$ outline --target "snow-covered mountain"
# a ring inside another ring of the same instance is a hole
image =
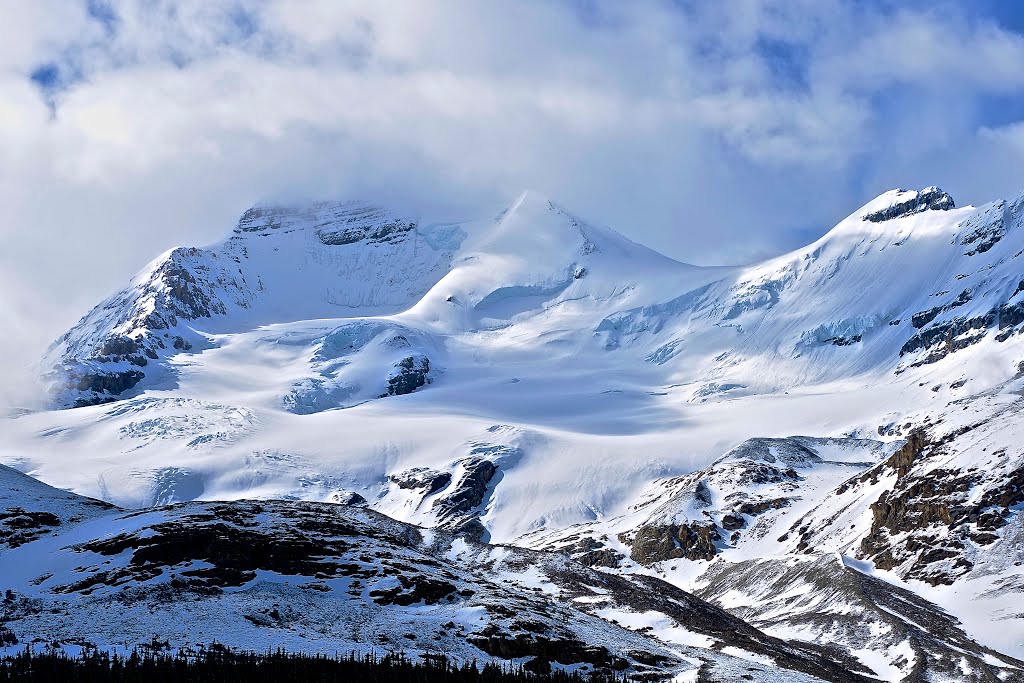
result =
[[[191,501],[255,499],[358,504],[394,520],[474,544],[500,543],[573,557],[574,566],[607,580],[660,581],[703,597],[775,638],[820,650],[849,670],[890,680],[1011,680],[1022,675],[1024,616],[1012,603],[1024,592],[1024,453],[1018,446],[1024,327],[1024,197],[960,209],[938,188],[883,193],[802,249],[747,267],[708,268],[674,262],[529,191],[491,218],[457,221],[351,202],[249,209],[223,243],[165,253],[60,338],[45,358],[55,408],[5,420],[0,461],[55,485],[129,509]],[[662,616],[609,607],[587,611],[678,645]],[[493,565],[461,554],[453,560],[468,582]]]

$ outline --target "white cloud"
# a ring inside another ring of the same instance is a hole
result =
[[[1024,72],[1018,66],[1024,62],[1024,38],[987,21],[973,21],[959,13],[932,11],[921,13],[903,11],[894,15],[872,18],[869,32],[856,37],[851,45],[823,56],[814,66],[817,78],[845,84],[849,88],[873,92],[890,85],[912,85],[931,90],[965,89],[961,94],[968,96],[977,92],[1014,93],[1024,88]]]
[[[229,230],[235,216],[254,200],[301,194],[396,197],[466,212],[501,201],[529,185],[680,259],[741,261],[794,245],[793,229],[822,230],[885,185],[945,184],[950,191],[1002,186],[1023,152],[1003,135],[997,163],[985,165],[980,154],[995,154],[996,135],[979,136],[978,97],[1021,93],[1022,38],[954,7],[888,12],[838,0],[746,0],[734,3],[554,2],[481,3],[443,0],[331,2],[117,0],[109,3],[113,22],[88,16],[85,3],[2,0],[5,20],[0,28],[0,266],[12,290],[29,289],[48,310],[39,325],[54,335],[154,254],[175,244],[210,241]],[[27,77],[41,64],[55,64],[62,88],[43,94]]]

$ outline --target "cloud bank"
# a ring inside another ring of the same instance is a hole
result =
[[[460,216],[494,208],[529,186],[680,260],[702,263],[743,262],[788,249],[814,238],[869,198],[890,187],[940,184],[960,202],[980,203],[1024,188],[1018,173],[1024,156],[1024,42],[1008,17],[987,13],[983,2],[873,3],[820,0],[658,1],[546,0],[500,3],[441,0],[376,1],[166,0],[1,0],[5,19],[0,28],[0,318],[6,330],[0,353],[15,368],[9,387],[28,383],[30,365],[48,341],[160,251],[175,245],[210,242],[227,233],[242,210],[258,200],[299,197],[368,197],[426,205]]]

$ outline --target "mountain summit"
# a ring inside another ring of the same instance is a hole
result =
[[[930,186],[918,192],[898,189],[885,193],[869,205],[874,208],[863,215],[864,220],[875,222],[881,222],[929,210],[936,210],[947,211],[955,208],[955,203],[950,195],[935,186]],[[891,198],[891,203],[881,208],[873,207]]]

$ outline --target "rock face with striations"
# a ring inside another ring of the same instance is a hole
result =
[[[711,560],[716,553],[716,542],[721,538],[715,525],[692,522],[684,525],[648,526],[641,526],[632,533],[620,535],[620,540],[630,546],[632,559],[641,564],[648,566],[667,560],[681,558],[692,560]]]
[[[452,490],[434,501],[433,507],[442,526],[476,539],[484,538],[487,532],[479,519],[480,508],[485,502],[491,483],[498,471],[498,465],[489,459],[474,455],[460,461],[461,475]]]
[[[863,219],[873,222],[881,222],[929,210],[940,210],[945,211],[955,208],[955,203],[951,196],[935,186],[930,186],[918,192],[912,193],[911,197],[902,199],[883,209],[865,215]]]
[[[428,375],[430,371],[430,363],[428,357],[421,355],[405,357],[395,365],[394,369],[388,378],[388,390],[379,398],[404,395],[410,393],[432,381]]]
[[[52,345],[49,352],[49,377],[54,384],[58,404],[66,406],[90,405],[112,401],[135,387],[148,375],[168,357],[205,343],[186,323],[223,315],[234,309],[248,309],[260,286],[251,286],[239,269],[237,258],[198,248],[178,248],[169,252],[136,277],[128,287],[99,305]]]
[[[475,540],[489,540],[489,533],[483,519],[488,514],[492,496],[505,471],[522,457],[522,451],[514,445],[482,442],[468,444],[468,453],[450,462],[442,468],[414,467],[389,474],[388,479],[391,489],[390,496],[405,501],[399,509],[414,511],[410,521],[434,527]]]

